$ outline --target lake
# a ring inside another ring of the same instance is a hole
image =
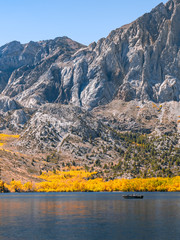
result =
[[[4,194],[0,194],[0,240],[50,240],[116,240],[176,240],[180,240],[180,193],[143,193],[145,199],[133,199],[129,200],[122,197],[123,193],[8,193]]]

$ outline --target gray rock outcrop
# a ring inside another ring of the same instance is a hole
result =
[[[36,42],[32,42],[32,41],[27,44],[22,44],[16,41],[10,43],[0,47],[0,93],[4,90],[4,94],[10,97],[16,97],[16,99],[19,99],[18,94],[22,94],[24,96],[28,95],[27,92],[32,95],[33,101],[33,106],[40,99],[40,103],[45,102],[37,95],[44,91],[47,95],[47,101],[53,101],[57,83],[50,82],[46,89],[46,83],[41,82],[39,88],[35,87],[37,92],[33,92],[34,85],[38,85],[38,78],[43,79],[43,76],[50,67],[52,74],[59,74],[50,66],[59,58],[63,59],[65,62],[75,51],[84,46],[66,37],[57,38],[53,40],[44,41]],[[31,102],[29,97],[29,102]],[[26,89],[30,89],[29,91]]]
[[[18,109],[21,109],[22,108],[20,104],[14,100],[10,98],[7,96],[0,96],[0,113],[6,113],[6,112]]]
[[[122,99],[128,101],[135,99],[143,101],[151,100],[155,102],[175,101],[179,101],[180,95],[180,8],[180,0],[171,0],[165,4],[161,3],[149,13],[145,14],[135,21],[111,32],[107,38],[101,39],[97,42],[85,47],[68,39],[41,42],[37,43],[31,42],[24,46],[17,42],[11,44],[0,48],[1,55],[0,70],[4,68],[3,62],[8,61],[10,69],[17,68],[12,73],[4,90],[3,94],[13,97],[25,106],[30,107],[36,107],[48,102],[52,103],[57,102],[65,104],[70,103],[87,109],[91,109],[99,105],[105,104],[116,98]],[[8,58],[9,50],[11,53],[17,48],[16,57]],[[5,74],[0,81],[5,82]]]

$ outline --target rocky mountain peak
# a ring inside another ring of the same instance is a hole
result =
[[[180,52],[179,48],[180,44],[180,4],[179,0],[171,0],[165,4],[161,3],[150,12],[145,14],[133,22],[111,32],[107,38],[100,39],[97,43],[93,43],[86,47],[65,37],[47,41],[33,42],[23,45],[16,42],[17,48],[16,57],[10,54],[6,57],[1,55],[0,65],[6,66],[3,61],[10,62],[9,67],[14,70],[7,72],[1,72],[1,83],[4,79],[4,87],[3,94],[14,98],[25,106],[30,107],[37,107],[47,102],[51,103],[58,102],[64,104],[71,104],[91,110],[98,105],[106,104],[114,99],[121,99],[127,101],[137,99],[143,102],[151,100],[155,102],[175,101],[179,101],[180,97]],[[0,50],[2,53],[2,46]],[[9,80],[7,84],[7,77]]]

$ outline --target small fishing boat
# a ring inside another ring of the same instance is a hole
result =
[[[124,195],[122,196],[126,199],[143,199],[143,195],[131,194],[127,194],[129,195]]]

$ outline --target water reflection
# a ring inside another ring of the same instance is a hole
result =
[[[30,240],[38,239],[47,240],[52,239],[93,240],[100,239],[107,240],[111,239],[142,240],[160,240],[179,239],[180,233],[179,223],[180,221],[180,193],[146,193],[143,200],[124,200],[121,193],[80,193],[36,194],[4,194],[0,195],[0,239],[4,240],[9,239],[13,240],[17,239]]]

